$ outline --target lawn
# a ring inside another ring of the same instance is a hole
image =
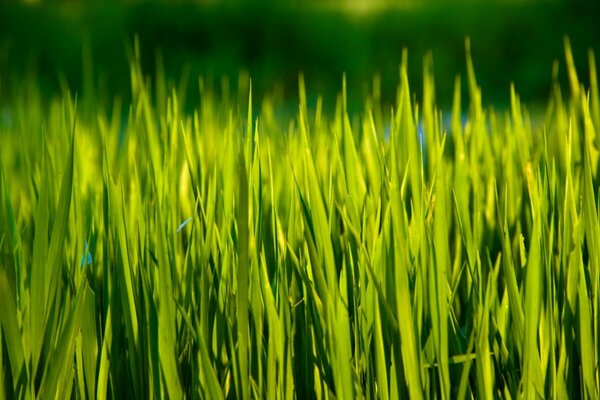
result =
[[[151,75],[142,68],[143,53],[137,40],[129,49],[129,96],[100,101],[88,92],[80,96],[65,83],[58,95],[48,95],[33,76],[5,94],[0,123],[0,398],[392,398],[599,398],[600,283],[599,160],[600,103],[594,53],[589,50],[587,65],[576,65],[568,38],[564,40],[564,60],[554,66],[554,82],[534,113],[520,99],[517,86],[505,87],[510,104],[500,109],[485,105],[468,39],[465,48],[466,75],[456,77],[447,110],[437,104],[433,58],[429,52],[422,61],[422,85],[411,86],[406,50],[402,54],[391,105],[382,100],[381,78],[375,77],[363,94],[349,93],[345,76],[339,77],[337,94],[329,105],[320,93],[308,93],[301,73],[293,109],[276,95],[254,95],[251,75],[241,74],[236,87],[213,88],[200,76],[175,84],[159,68]],[[349,112],[348,97],[362,99],[357,112]],[[197,91],[199,103],[186,102],[187,90]]]

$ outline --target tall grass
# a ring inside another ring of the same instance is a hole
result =
[[[297,117],[289,121],[278,118],[273,101],[253,102],[250,81],[241,81],[239,96],[217,100],[200,79],[201,104],[187,115],[179,90],[169,88],[162,75],[149,79],[140,68],[138,47],[131,63],[131,103],[123,115],[119,99],[107,110],[90,98],[75,99],[68,92],[59,100],[44,99],[33,84],[10,100],[12,119],[1,124],[0,206],[0,398],[418,398],[598,398],[600,225],[598,219],[598,137],[600,105],[594,55],[589,51],[589,89],[580,84],[567,41],[565,47],[568,92],[555,83],[542,123],[536,124],[512,87],[510,109],[501,113],[484,107],[467,44],[467,80],[456,79],[450,122],[437,106],[431,56],[424,58],[422,100],[417,104],[406,74],[406,53],[400,69],[397,101],[389,112],[382,109],[376,80],[360,117],[348,116],[345,81],[333,114],[324,114],[321,99],[314,108],[308,105],[302,76]],[[462,110],[461,85],[468,87],[468,109]]]

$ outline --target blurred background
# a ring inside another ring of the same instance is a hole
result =
[[[576,65],[584,84],[588,82],[588,48],[600,49],[600,2],[554,0],[473,1],[357,0],[352,1],[292,0],[275,2],[266,0],[138,1],[29,0],[0,2],[0,103],[9,101],[11,95],[33,81],[45,96],[51,96],[66,88],[106,101],[118,94],[126,99],[130,90],[129,69],[135,35],[139,37],[143,70],[151,76],[162,72],[173,86],[182,88],[190,105],[199,99],[198,76],[204,76],[204,83],[218,91],[236,90],[239,80],[251,76],[255,96],[270,95],[296,105],[298,94],[298,74],[303,71],[310,103],[317,94],[323,95],[325,104],[333,104],[342,84],[342,74],[346,72],[350,106],[358,108],[366,93],[371,91],[374,77],[380,77],[382,101],[393,102],[403,47],[408,50],[409,81],[417,96],[421,91],[423,57],[429,50],[433,54],[437,102],[445,107],[451,102],[455,76],[461,74],[465,93],[465,38],[470,37],[475,68],[485,104],[502,107],[508,104],[510,83],[514,82],[523,100],[530,102],[545,102],[550,92],[554,61],[560,61],[558,78],[564,80],[564,37],[570,38]]]

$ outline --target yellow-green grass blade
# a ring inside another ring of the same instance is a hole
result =
[[[500,202],[498,202],[497,211],[498,218],[501,222],[498,226],[500,230],[502,254],[502,267],[503,275],[508,295],[511,321],[514,326],[514,336],[518,353],[523,355],[522,346],[525,330],[525,319],[522,300],[515,271],[518,265],[514,263],[513,253],[511,248],[507,218],[508,197],[504,199],[505,208],[503,212],[500,211]]]
[[[130,260],[125,223],[125,212],[123,188],[122,184],[111,184],[111,189],[110,193],[111,199],[111,224],[117,232],[114,232],[117,251],[117,264],[114,270],[114,276],[117,281],[113,288],[120,294],[114,297],[121,300],[119,307],[122,307],[123,314],[123,320],[127,334],[128,339],[127,343],[130,372],[134,380],[132,390],[136,392],[141,389],[141,380],[140,355],[139,348],[140,344],[139,333],[139,326],[137,313],[136,294],[134,293],[132,264],[130,264]]]
[[[378,301],[373,301],[374,307],[373,306],[374,317],[374,340],[376,364],[376,368],[377,396],[383,400],[387,400],[389,397],[389,385],[388,370],[386,358],[386,353],[384,345],[383,336],[382,320],[379,308]]]
[[[75,142],[76,132],[76,105],[73,111],[73,118],[71,127],[69,151],[67,157],[66,164],[63,170],[63,175],[60,188],[60,193],[47,254],[46,270],[50,273],[50,283],[48,288],[46,301],[50,304],[54,302],[55,296],[58,289],[60,276],[62,272],[61,267],[61,263],[63,248],[67,232],[71,203],[73,187],[74,165]]]
[[[71,384],[73,380],[65,379],[68,368],[72,362],[76,343],[76,338],[79,332],[87,293],[85,286],[78,287],[78,292],[71,308],[68,312],[64,314],[66,319],[65,324],[54,349],[53,349],[44,374],[40,389],[39,396],[43,398],[56,398],[66,394],[63,390],[65,385]]]
[[[106,319],[100,356],[98,367],[98,373],[96,391],[96,398],[100,399],[107,398],[109,393],[108,389],[111,367],[109,356],[109,350],[112,345],[112,320],[110,306],[106,312]]]
[[[585,235],[589,257],[589,275],[592,287],[588,288],[582,266],[580,265],[578,298],[579,322],[579,331],[582,362],[581,366],[584,384],[589,398],[598,396],[598,384],[596,377],[598,351],[591,351],[594,347],[594,339],[592,331],[592,325],[598,326],[597,323],[592,324],[592,312],[589,304],[590,300],[597,304],[599,286],[598,285],[600,266],[600,228],[596,206],[594,199],[595,195],[592,184],[591,145],[594,130],[587,106],[584,109],[586,143],[584,151],[583,202],[582,217],[585,228]],[[591,297],[587,294],[591,292]]]
[[[343,102],[341,127],[342,129],[342,138],[341,143],[342,149],[341,154],[344,167],[344,173],[348,190],[353,200],[354,206],[361,208],[366,194],[366,187],[363,172],[355,144],[355,135],[353,134],[347,109],[346,79],[344,75],[343,84],[343,92],[342,96]]]
[[[495,292],[494,288],[496,284],[496,276],[499,271],[499,262],[494,270],[489,274],[485,292],[485,299],[479,310],[478,335],[476,345],[476,353],[479,355],[476,357],[477,373],[477,378],[478,396],[481,398],[493,398],[493,394],[495,386],[495,378],[493,369],[492,358],[490,355],[489,336],[490,328],[490,315],[494,301]],[[492,264],[488,266],[492,269]],[[491,264],[491,260],[487,261]]]
[[[86,285],[85,303],[81,323],[81,336],[82,340],[81,344],[82,364],[78,370],[82,370],[85,378],[85,384],[86,390],[85,394],[88,399],[95,399],[96,392],[97,374],[98,346],[96,323],[96,319],[97,313],[95,301],[95,293]]]
[[[573,56],[569,39],[565,36],[563,41],[564,43],[565,55],[565,59],[567,66],[567,71],[569,83],[572,95],[572,99],[577,103],[580,99],[580,86],[578,77]]]
[[[46,267],[48,247],[49,215],[49,211],[47,183],[48,179],[44,179],[40,192],[35,216],[36,220],[36,231],[33,243],[33,257],[31,265],[30,296],[30,300],[31,310],[29,326],[31,342],[30,343],[30,348],[32,360],[32,373],[36,373],[40,356],[45,328],[47,299],[49,280],[49,275]],[[44,169],[44,158],[42,158],[42,169]]]
[[[157,307],[158,311],[158,349],[162,375],[165,382],[167,396],[178,400],[184,396],[179,378],[177,362],[176,357],[177,353],[176,326],[177,319],[173,286],[173,276],[172,265],[167,254],[168,248],[168,244],[165,232],[165,224],[162,210],[158,209],[158,241],[157,245],[158,271],[158,303]]]
[[[592,330],[592,317],[590,307],[590,300],[588,296],[588,291],[582,264],[579,264],[579,288],[578,292],[579,336],[579,343],[581,358],[581,372],[585,389],[586,397],[591,398],[597,397],[598,393],[598,387],[596,379],[596,367],[597,363],[596,358],[597,353],[593,351],[594,345],[594,340]]]
[[[241,384],[241,392],[237,395],[241,398],[250,399],[250,379],[249,356],[250,337],[249,336],[249,291],[250,269],[248,241],[249,243],[249,201],[248,176],[246,170],[246,159],[244,152],[243,145],[239,145],[239,150],[237,161],[238,200],[237,219],[237,234],[238,242],[237,255],[238,259],[237,268],[237,284],[238,288],[237,299],[237,342],[239,347],[238,360],[238,367]],[[250,104],[248,114],[251,115],[251,106]],[[251,130],[251,122],[249,121],[248,126]],[[250,136],[250,132],[246,132]]]
[[[208,349],[205,343],[205,339],[200,335],[198,338],[199,342],[199,347],[198,356],[200,360],[200,369],[204,379],[203,383],[207,386],[205,390],[209,398],[217,400],[225,399],[222,391],[209,356]]]
[[[437,154],[437,165],[439,169],[435,176],[435,193],[433,230],[435,257],[430,264],[429,277],[429,299],[433,328],[434,344],[438,366],[438,371],[441,383],[441,398],[450,398],[450,380],[448,360],[449,356],[448,339],[448,314],[447,299],[448,277],[451,263],[448,242],[449,232],[447,211],[449,210],[447,199],[446,177],[444,172],[443,155],[444,144],[438,141],[435,145]]]
[[[397,166],[392,163],[392,181],[390,186],[391,216],[391,245],[393,249],[394,274],[397,293],[396,314],[398,318],[403,367],[407,386],[411,398],[418,399],[424,397],[421,374],[421,365],[422,366],[418,341],[419,336],[416,329],[416,323],[413,316],[413,306],[410,294],[408,270],[408,252],[406,228],[407,222],[405,211],[401,206],[400,183]]]
[[[538,337],[539,322],[543,296],[542,287],[542,270],[543,260],[540,248],[542,239],[542,228],[540,202],[541,201],[537,187],[538,183],[537,175],[533,175],[533,171],[529,171],[530,198],[533,216],[533,230],[530,242],[530,248],[527,260],[525,284],[524,307],[525,324],[523,354],[523,395],[529,398],[543,395],[543,382],[540,381],[541,375],[539,354]]]

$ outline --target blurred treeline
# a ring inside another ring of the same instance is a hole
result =
[[[522,98],[529,102],[543,102],[548,97],[555,59],[563,63],[563,37],[569,36],[582,81],[587,82],[588,48],[600,49],[600,2],[553,1],[455,2],[440,0],[423,3],[378,1],[374,2],[302,2],[291,0],[281,2],[253,1],[56,1],[20,2],[1,2],[0,7],[0,103],[8,101],[9,95],[33,82],[47,97],[68,87],[82,95],[92,95],[101,102],[118,95],[126,97],[130,86],[128,60],[132,56],[133,39],[137,34],[141,46],[142,64],[148,75],[154,75],[158,67],[173,85],[185,87],[191,104],[198,99],[197,76],[204,75],[206,84],[219,92],[223,83],[234,92],[240,76],[251,76],[255,94],[273,93],[285,102],[296,100],[298,72],[303,71],[309,95],[322,94],[330,105],[341,87],[342,74],[346,72],[351,104],[357,107],[371,87],[375,75],[381,76],[381,97],[388,102],[394,98],[403,48],[408,48],[409,78],[415,92],[420,93],[422,59],[430,49],[433,54],[437,101],[442,105],[450,103],[456,74],[465,75],[465,38],[470,37],[477,76],[487,104],[505,105],[509,98],[509,85],[513,81]],[[559,68],[559,78],[564,80],[564,68]]]

